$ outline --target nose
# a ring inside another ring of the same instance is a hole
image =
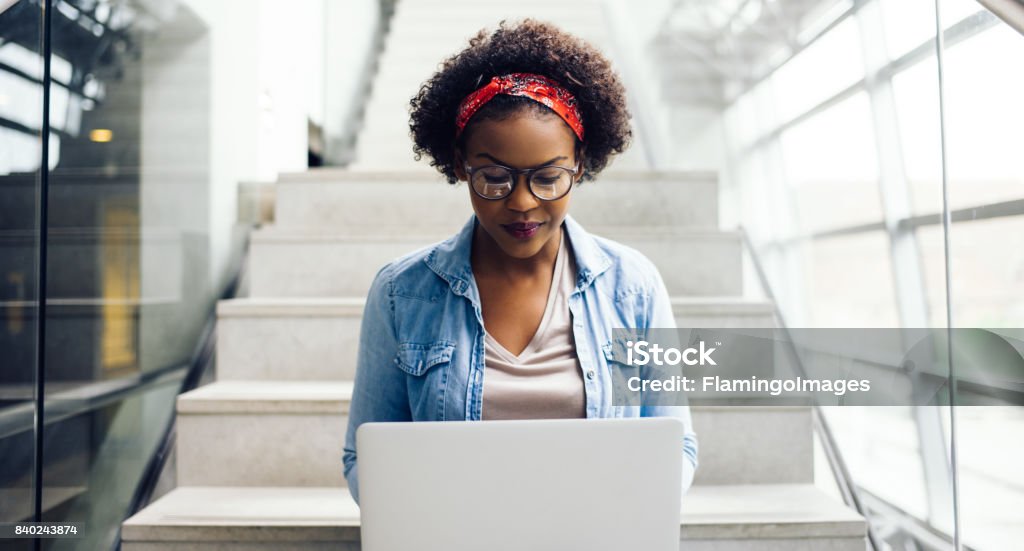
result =
[[[526,175],[522,174],[516,174],[517,182],[512,191],[505,201],[506,208],[519,212],[526,212],[538,207],[540,202],[529,189],[529,184]]]

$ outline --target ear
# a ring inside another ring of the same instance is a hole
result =
[[[457,146],[454,147],[453,164],[453,171],[459,181],[468,181],[468,177],[464,169],[465,163],[461,152]]]
[[[577,150],[576,155],[576,159],[578,168],[578,172],[576,173],[574,183],[579,183],[581,180],[585,172],[586,156],[586,152],[584,146],[581,145]]]

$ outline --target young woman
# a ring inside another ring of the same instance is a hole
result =
[[[353,497],[358,501],[356,430],[363,422],[390,421],[627,417],[673,415],[685,422],[683,490],[690,485],[697,462],[697,443],[686,406],[625,406],[612,398],[612,328],[675,328],[668,294],[655,265],[635,250],[586,232],[568,213],[575,184],[591,179],[628,146],[631,134],[624,88],[608,62],[594,47],[548,24],[527,20],[514,25],[503,24],[490,35],[482,30],[463,51],[445,61],[411,101],[411,126],[417,157],[424,156],[452,183],[466,182],[474,214],[458,234],[438,244],[397,259],[379,271],[367,296],[344,457],[344,471]]]

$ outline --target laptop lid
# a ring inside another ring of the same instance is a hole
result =
[[[677,418],[540,420],[464,422],[366,423],[357,429],[362,550],[377,551],[404,549],[457,551],[464,550],[584,549],[599,550],[645,549],[654,551],[679,549],[683,425]]]

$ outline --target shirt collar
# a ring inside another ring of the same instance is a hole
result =
[[[458,233],[434,247],[424,260],[428,267],[448,283],[455,294],[469,297],[474,303],[480,303],[472,271],[470,260],[472,240],[477,220],[474,213]],[[572,246],[577,272],[577,289],[584,289],[599,275],[611,266],[612,261],[599,245],[593,236],[587,232],[569,215],[565,216],[564,223],[569,240]]]

